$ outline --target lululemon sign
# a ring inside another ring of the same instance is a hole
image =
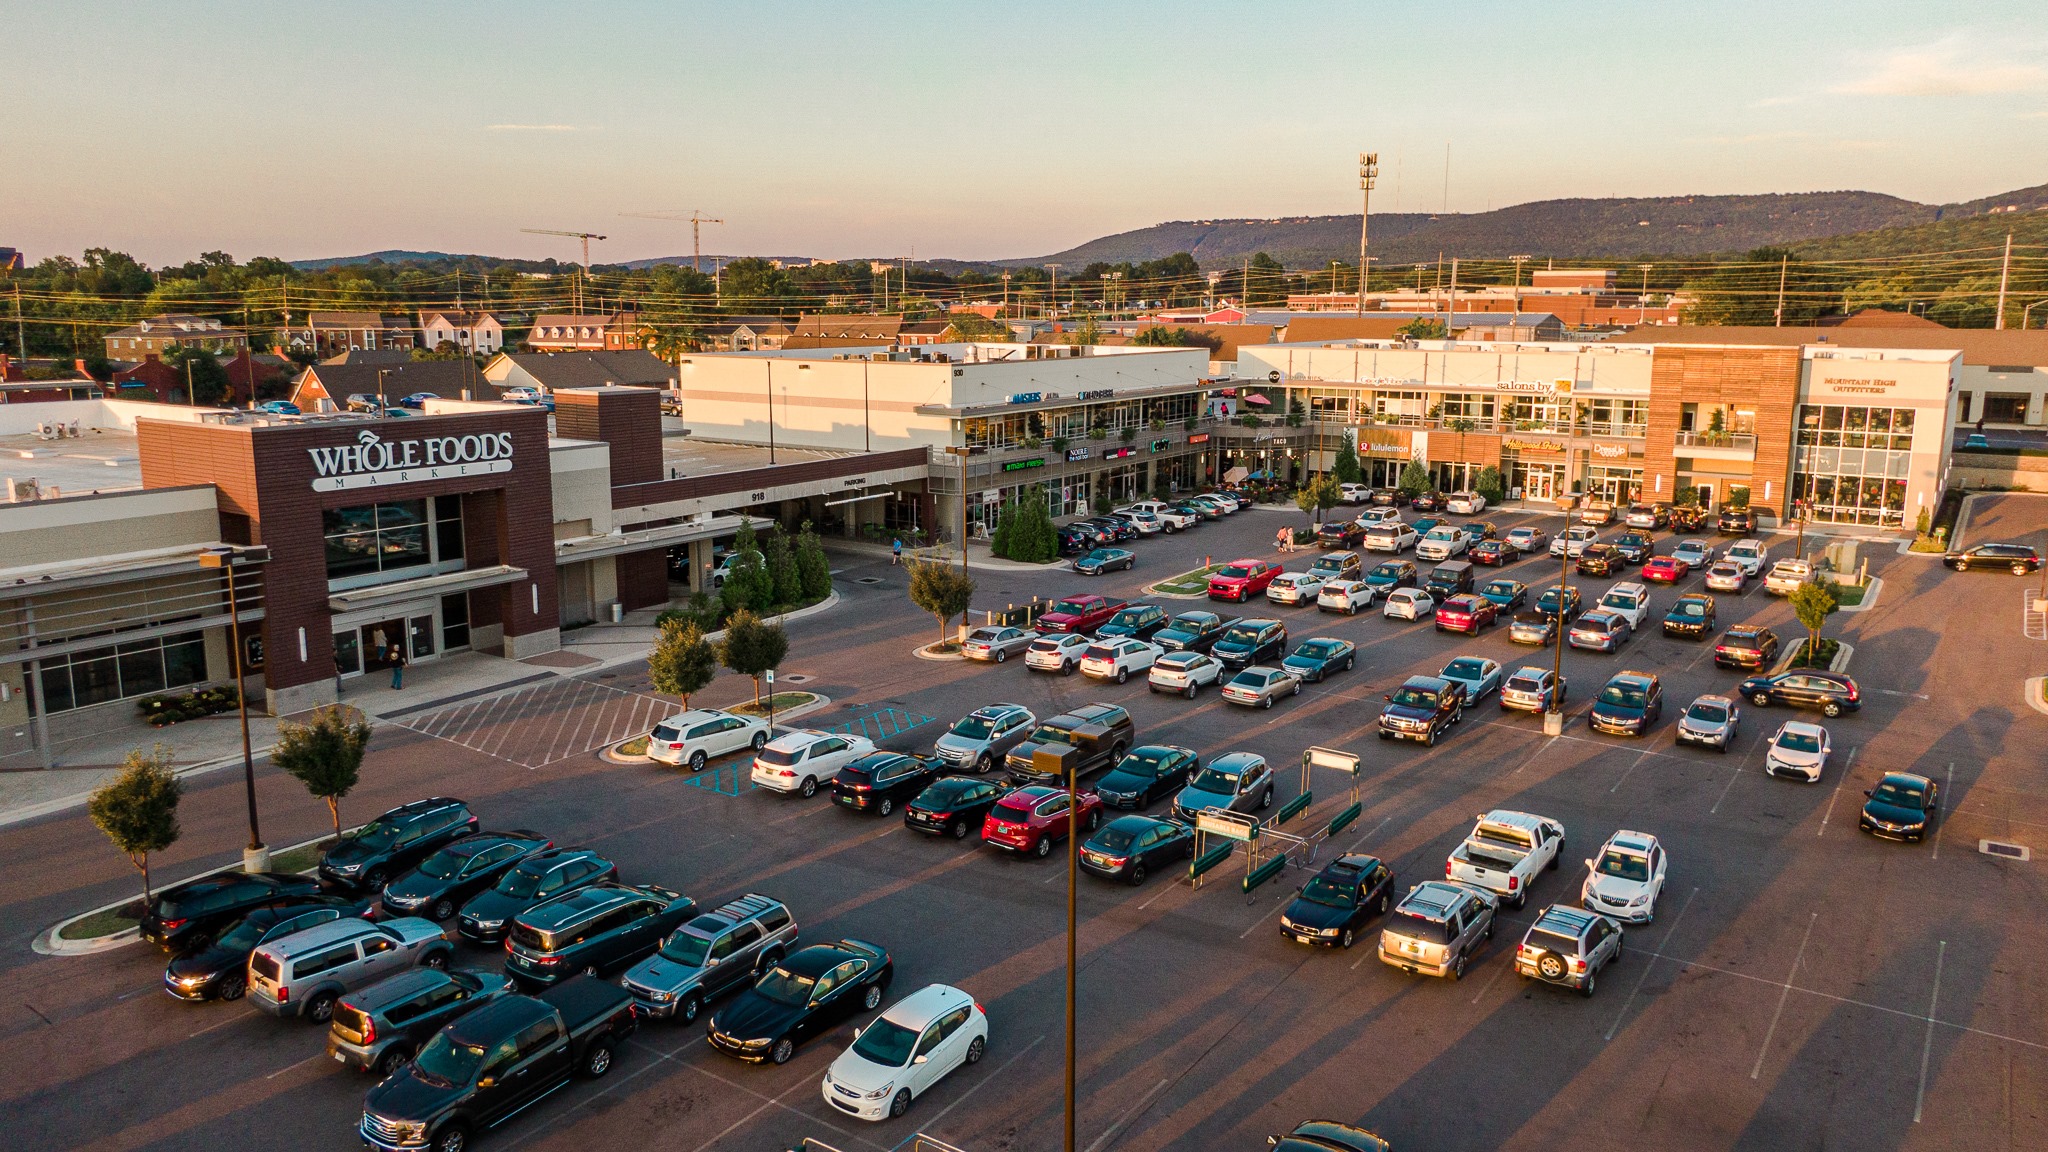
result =
[[[512,468],[513,440],[510,432],[467,433],[388,441],[370,429],[358,432],[355,443],[308,449],[317,473],[312,485],[314,491],[329,492],[507,472]]]

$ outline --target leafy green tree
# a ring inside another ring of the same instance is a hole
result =
[[[1432,482],[1429,472],[1420,461],[1411,459],[1399,474],[1397,485],[1399,491],[1411,498],[1428,490],[1431,486]]]
[[[1768,326],[1776,320],[1781,281],[1784,301],[1783,324],[1804,324],[1833,309],[1832,301],[1840,297],[1841,287],[1829,273],[1801,261],[1797,254],[1781,247],[1760,247],[1685,282],[1681,292],[1692,301],[1682,312],[1686,324]]]
[[[1443,339],[1447,337],[1447,329],[1444,322],[1438,319],[1418,318],[1399,326],[1396,330],[1397,335],[1413,339]]]
[[[754,680],[755,704],[760,703],[762,675],[779,666],[788,653],[789,641],[786,633],[780,625],[765,623],[754,612],[742,609],[728,618],[724,636],[718,647],[719,660],[729,669]]]
[[[1749,507],[1751,499],[1751,490],[1748,486],[1740,485],[1732,485],[1728,490],[1725,502],[1730,509],[1737,510],[1744,510]]]
[[[697,620],[669,618],[660,621],[658,633],[647,657],[650,681],[657,692],[678,697],[687,711],[691,696],[709,685],[716,677],[719,655]]]
[[[1474,491],[1481,496],[1490,504],[1498,504],[1504,501],[1506,496],[1504,478],[1497,467],[1489,466],[1483,468],[1474,482]]]
[[[798,538],[795,557],[802,600],[808,601],[823,600],[832,593],[832,579],[829,564],[820,540],[809,521],[805,521]]]
[[[1344,436],[1335,455],[1331,471],[1340,484],[1344,483],[1355,484],[1361,482],[1363,473],[1358,455],[1349,436]]]
[[[352,707],[338,704],[317,708],[307,724],[284,720],[279,723],[277,742],[271,757],[274,764],[302,783],[310,794],[328,804],[335,838],[341,835],[339,803],[359,783],[360,769],[373,730],[360,711]]]
[[[1299,398],[1290,398],[1284,420],[1288,427],[1299,427],[1305,422],[1307,415],[1306,407]]]
[[[1340,501],[1341,493],[1337,479],[1326,474],[1311,479],[1295,493],[1295,502],[1302,511],[1311,517],[1313,523],[1320,523],[1323,512]]]
[[[1094,512],[1098,515],[1105,515],[1109,513],[1112,507],[1106,484],[1098,485],[1094,494],[1092,504]]]
[[[720,594],[729,614],[740,609],[750,609],[757,613],[768,611],[774,607],[775,587],[773,577],[768,571],[751,522],[743,522],[736,535],[732,550],[733,559]]]
[[[949,342],[1008,342],[1014,339],[1014,334],[1007,326],[974,312],[960,312],[950,315],[948,328],[941,338]]]
[[[1688,484],[1682,484],[1674,491],[1674,502],[1678,507],[1689,508],[1697,508],[1700,504],[1700,492],[1696,486]]]
[[[777,529],[768,535],[765,546],[766,564],[774,589],[774,603],[779,606],[795,605],[803,599],[802,581],[791,544],[785,532]]]
[[[912,562],[908,594],[913,604],[937,618],[941,643],[946,640],[949,621],[956,616],[962,616],[969,610],[975,590],[975,581],[957,566],[935,561]]]
[[[176,371],[181,382],[189,380],[188,401],[193,404],[203,406],[219,405],[227,398],[230,382],[227,373],[213,353],[202,348],[179,345],[168,350],[164,358],[164,363]]]
[[[1810,580],[1799,585],[1788,597],[1788,601],[1801,625],[1808,630],[1806,657],[1808,664],[1813,664],[1819,650],[1822,629],[1827,618],[1839,608],[1838,595],[1832,587],[1821,582]]]
[[[170,750],[159,743],[148,752],[130,751],[119,774],[91,794],[88,801],[88,816],[141,873],[145,904],[152,898],[148,856],[168,849],[180,837],[177,810],[183,786],[170,767]]]
[[[1003,507],[991,543],[993,552],[1000,557],[1020,562],[1041,563],[1057,557],[1057,529],[1049,515],[1046,491],[1038,485],[1021,490],[1017,499]]]

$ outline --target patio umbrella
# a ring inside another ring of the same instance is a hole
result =
[[[1249,470],[1242,466],[1237,466],[1225,471],[1224,480],[1229,483],[1237,483],[1246,479],[1250,475]]]

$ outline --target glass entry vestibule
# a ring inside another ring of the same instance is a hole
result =
[[[467,593],[458,593],[433,599],[390,606],[335,617],[331,623],[337,677],[351,677],[390,668],[402,650],[407,664],[430,660],[445,652],[469,647],[469,619]]]

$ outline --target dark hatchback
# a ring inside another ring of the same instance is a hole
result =
[[[1420,577],[1416,565],[1408,561],[1386,561],[1375,565],[1362,579],[1382,597],[1396,588],[1418,586]]]
[[[1581,552],[1575,563],[1576,570],[1583,575],[1598,576],[1609,576],[1625,570],[1627,563],[1626,556],[1614,545],[1596,543],[1587,545]]]
[[[1751,625],[1737,625],[1726,631],[1717,644],[1714,657],[1717,667],[1751,669],[1767,667],[1776,657],[1780,647],[1780,640],[1770,629]]]
[[[942,762],[904,753],[878,752],[854,760],[839,771],[831,782],[831,790],[835,804],[854,810],[888,816],[899,806],[912,800],[938,779],[946,767]]]
[[[797,1044],[828,1031],[856,1013],[877,1009],[893,977],[893,963],[883,947],[863,940],[843,939],[831,943],[812,945],[787,956],[757,980],[755,984],[709,1017],[706,1040],[719,1052],[746,1062],[784,1064],[794,1055]]]
[[[332,896],[307,896],[252,911],[221,932],[205,946],[170,960],[164,975],[164,990],[176,999],[197,1002],[217,999],[228,1001],[239,1000],[246,991],[246,966],[255,948],[268,941],[347,916],[361,915],[368,902]]]
[[[1777,704],[1818,711],[1831,718],[1861,709],[1860,691],[1855,681],[1845,674],[1812,669],[1793,669],[1775,675],[1755,677],[1743,680],[1736,691],[1759,707]]]
[[[390,916],[419,916],[438,921],[448,920],[471,898],[493,886],[498,879],[523,859],[552,847],[552,841],[531,831],[519,830],[502,833],[479,833],[451,842],[412,870],[387,884],[380,900],[382,914]]]
[[[464,802],[443,796],[395,807],[347,835],[323,855],[316,872],[322,884],[347,891],[380,891],[391,878],[408,870],[450,842],[479,830],[479,821]]]
[[[546,900],[593,884],[617,879],[617,869],[613,862],[588,849],[553,849],[529,856],[504,873],[492,888],[472,898],[462,909],[456,929],[463,937],[481,943],[494,945],[503,941],[508,921]]]
[[[1367,921],[1376,915],[1384,915],[1391,906],[1395,877],[1392,869],[1376,857],[1362,854],[1345,854],[1327,865],[1303,887],[1281,915],[1280,934],[1303,944],[1351,948]]]
[[[979,829],[990,810],[1014,789],[1010,786],[975,777],[949,776],[933,782],[904,806],[904,823],[907,828],[935,836],[949,836],[956,840],[964,840],[970,832]]]
[[[1661,718],[1663,695],[1660,679],[1654,674],[1626,671],[1612,676],[1598,695],[1588,714],[1589,727],[1596,732],[1623,735],[1643,735]]]
[[[1108,773],[1097,782],[1095,790],[1105,807],[1129,811],[1144,809],[1160,799],[1174,795],[1186,785],[1189,777],[1200,765],[1200,757],[1193,751],[1183,747],[1164,745],[1146,745],[1132,750]]]
[[[1663,618],[1662,627],[1664,635],[1699,639],[1704,638],[1716,625],[1716,604],[1713,596],[1695,593],[1680,596]]]
[[[382,1080],[398,1070],[445,1025],[500,998],[511,990],[509,979],[502,974],[415,968],[350,994],[336,1005],[331,1016],[326,1054],[342,1066],[368,1070]]]
[[[696,901],[665,888],[608,883],[590,886],[542,903],[512,921],[507,946],[506,973],[524,988],[549,986],[582,972],[600,976],[626,968],[656,951],[664,938],[697,912]]]
[[[318,895],[321,886],[309,877],[277,873],[225,872],[204,876],[158,892],[145,909],[140,925],[140,937],[171,953],[198,949],[231,924],[256,910]]]
[[[1886,774],[1875,788],[1865,792],[1866,800],[1859,818],[1859,829],[1883,838],[1916,841],[1924,839],[1935,822],[1939,807],[1939,784],[1934,780],[1912,773],[1895,772]]]
[[[1082,844],[1078,863],[1080,869],[1105,879],[1125,881],[1133,885],[1142,884],[1148,873],[1192,857],[1194,849],[1194,829],[1181,821],[1137,815],[1126,815],[1110,822]]]

